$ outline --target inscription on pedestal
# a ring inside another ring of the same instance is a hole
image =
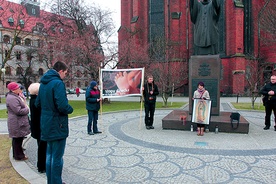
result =
[[[192,111],[192,100],[193,94],[197,87],[198,82],[204,82],[206,90],[208,90],[210,97],[212,101],[212,107],[211,114],[214,115],[219,115],[220,105],[220,91],[219,87],[221,68],[221,61],[219,57],[219,55],[204,55],[202,56],[192,56],[189,63],[189,94],[190,98],[189,103],[189,112],[191,115]]]

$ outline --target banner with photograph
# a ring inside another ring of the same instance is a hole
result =
[[[144,76],[144,68],[134,68],[132,69],[101,69],[100,74],[101,88],[102,98],[113,98],[129,96],[142,96],[142,88]]]

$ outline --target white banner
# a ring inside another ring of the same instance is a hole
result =
[[[100,74],[101,88],[102,98],[113,98],[129,96],[142,96],[142,86],[144,82],[143,80],[144,78],[144,68],[134,68],[132,69],[101,69]]]

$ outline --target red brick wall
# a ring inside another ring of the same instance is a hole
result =
[[[248,61],[244,54],[244,8],[236,7],[234,1],[226,0],[225,3],[226,46],[226,57],[222,58],[222,80],[220,84],[221,91],[230,94],[244,93],[244,89],[247,84],[245,78],[245,72]],[[175,46],[173,46],[175,53],[169,53],[171,58],[182,60],[189,59],[192,52],[192,25],[187,4],[187,0],[183,1],[177,0],[170,0],[165,2],[164,8],[165,12],[165,33],[168,39]],[[138,35],[134,37],[137,46],[147,47],[148,43],[149,24],[148,19],[148,15],[149,9],[147,0],[121,0],[122,23],[122,27],[134,29],[134,28],[142,30]],[[259,1],[252,0],[253,11],[253,17],[254,23],[253,27],[254,43],[254,52],[252,57],[258,57],[258,26],[257,22],[259,9],[264,4],[265,0],[257,0]],[[267,61],[276,63],[276,52],[271,47],[276,48],[276,45],[267,47],[262,46],[262,53],[267,59]],[[129,24],[134,12],[138,12],[139,18],[138,22],[133,24]],[[171,19],[171,12],[182,12],[180,19]],[[119,33],[119,44],[123,40],[127,38],[125,32],[121,30]],[[133,6],[132,2],[136,3],[138,5]],[[120,52],[120,45],[119,50]]]

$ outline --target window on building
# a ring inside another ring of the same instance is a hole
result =
[[[35,15],[36,15],[36,9],[34,8],[32,8],[32,14]]]
[[[28,67],[26,70],[26,74],[28,75],[32,75],[33,72],[31,67]]]
[[[38,73],[41,77],[44,73],[43,69],[41,68],[39,68]]]
[[[11,16],[9,19],[8,17],[8,22],[10,26],[13,26],[14,24],[14,20]]]
[[[273,67],[272,66],[269,66],[265,67],[265,68],[263,72],[263,75],[264,83],[266,83],[270,82],[270,78],[272,75]]]
[[[163,39],[164,39],[165,31],[165,24],[164,5],[164,1],[156,0],[151,0],[150,3],[149,23],[150,25],[149,36],[150,46],[151,44],[150,53],[152,58],[154,59],[161,60],[165,57],[164,53],[160,47],[162,47],[162,43],[161,45],[157,45],[163,42],[160,41]],[[158,51],[161,50],[161,52]]]
[[[9,51],[7,50],[5,50],[5,57],[9,59],[10,59]]]
[[[69,88],[70,86],[70,82],[68,80],[66,83],[66,87]]]
[[[21,67],[17,67],[16,70],[16,75],[22,75],[23,73],[23,69]]]
[[[172,12],[171,14],[171,18],[174,19],[180,19],[181,15],[181,12]]]
[[[53,33],[57,32],[56,31],[56,27],[52,25],[50,28]]]
[[[76,75],[76,77],[81,77],[82,74],[80,70],[77,70]]]
[[[20,19],[19,22],[19,26],[22,28],[24,28],[25,23],[24,20]]]
[[[5,34],[3,39],[4,43],[8,44],[9,42],[10,44],[10,36],[6,35]]]
[[[46,55],[40,54],[38,56],[40,62],[43,62],[43,60],[45,56]]]
[[[17,60],[21,60],[21,51],[17,51],[15,52],[16,58]]]
[[[11,75],[11,67],[7,66],[5,71],[5,75]]]
[[[16,37],[15,40],[16,45],[21,45],[21,38],[20,37]]]
[[[87,77],[88,73],[85,69],[83,76],[84,74],[84,77]]]
[[[27,61],[31,61],[33,57],[32,54],[33,53],[28,52],[27,54],[26,52],[27,60]]]
[[[132,16],[131,23],[136,23],[138,21],[139,17],[140,16],[134,16],[133,18]]]
[[[31,46],[31,39],[27,38],[25,40],[25,45],[27,46]]]

